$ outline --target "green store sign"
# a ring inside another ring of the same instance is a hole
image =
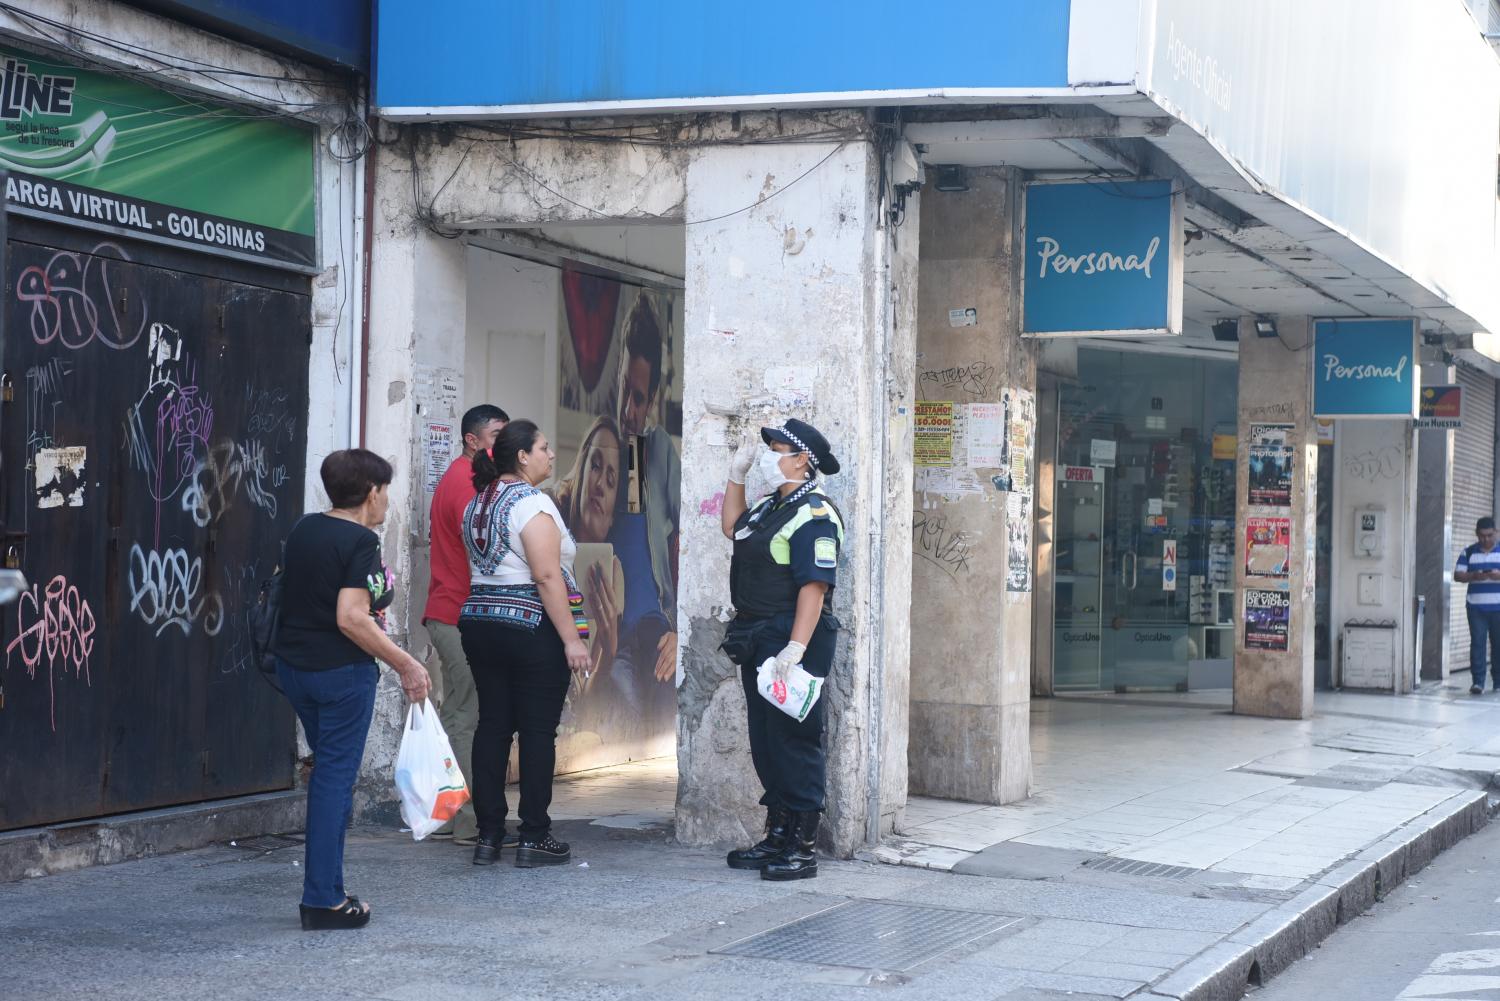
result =
[[[135,235],[274,263],[315,267],[314,130],[250,112],[179,96],[119,77],[79,69],[0,46],[0,167],[10,172],[5,191],[12,212],[56,217]]]

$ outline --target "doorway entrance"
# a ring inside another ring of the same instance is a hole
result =
[[[1055,503],[1054,686],[1055,691],[1180,691],[1230,687],[1232,662],[1237,370],[1233,361],[1192,356],[1081,348],[1078,381],[1059,389]]]

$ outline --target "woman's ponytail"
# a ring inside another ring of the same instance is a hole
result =
[[[500,475],[495,463],[492,450],[481,449],[476,452],[471,461],[473,472],[472,482],[476,492],[481,492],[498,479]]]
[[[538,427],[532,420],[520,419],[509,422],[498,434],[494,443],[489,450],[476,452],[472,462],[474,472],[473,483],[476,492],[481,492],[503,475],[516,475],[519,470],[518,453],[531,451],[541,433]]]

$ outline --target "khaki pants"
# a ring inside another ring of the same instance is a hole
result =
[[[442,699],[438,714],[472,794],[473,786],[472,747],[478,719],[478,699],[471,670],[463,650],[459,629],[455,626],[433,620],[426,620],[425,624],[441,662]],[[473,837],[479,832],[471,799],[460,811],[451,824],[455,838]]]

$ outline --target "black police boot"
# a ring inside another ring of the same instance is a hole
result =
[[[815,852],[816,839],[821,817],[820,811],[795,813],[791,836],[784,852],[780,857],[769,862],[761,868],[761,878],[766,880],[783,881],[817,877],[817,860]]]
[[[727,864],[730,868],[744,870],[759,870],[772,860],[778,858],[786,847],[793,815],[787,808],[780,806],[768,807],[764,838],[754,846],[729,852],[727,856]]]

